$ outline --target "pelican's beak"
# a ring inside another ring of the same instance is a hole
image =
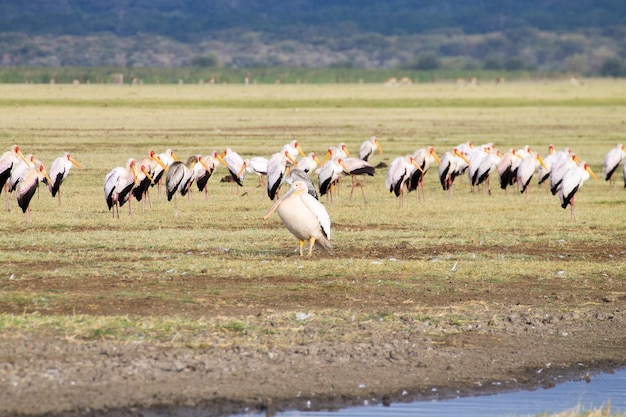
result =
[[[158,155],[155,155],[150,158],[153,160],[162,167],[164,171],[167,171],[168,169],[168,167],[166,166]]]
[[[154,183],[154,181],[152,177],[149,173],[145,166],[142,165],[141,168],[141,170],[144,174],[151,182],[153,185]]]
[[[431,148],[430,150],[430,154],[434,157],[438,164],[439,166],[440,164],[441,167],[442,163],[440,159],[436,153],[434,149],[435,148]],[[382,151],[381,152],[382,154]]]
[[[68,158],[71,163],[80,169],[82,169],[82,167],[76,160],[71,157]]]
[[[537,154],[537,159],[543,168],[547,171],[549,171],[549,170],[545,164],[544,163],[543,159],[538,155]]]
[[[587,165],[585,168],[585,169],[591,176],[596,182],[599,182],[599,180],[595,173],[591,170],[591,168]]]
[[[267,212],[263,218],[263,220],[267,220],[271,215],[285,199],[289,198],[296,190],[297,189],[291,188],[286,193],[274,202],[274,203]]]
[[[382,155],[383,153],[383,151],[381,145],[380,145],[378,140],[375,140],[375,144],[378,150],[379,150]]]

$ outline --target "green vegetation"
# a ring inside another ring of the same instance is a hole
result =
[[[334,205],[328,207],[333,224],[334,257],[316,253],[312,259],[301,259],[292,252],[297,243],[274,216],[266,222],[260,220],[271,203],[254,178],[245,179],[245,196],[218,180],[227,173],[221,166],[209,182],[209,201],[194,190],[191,200],[178,197],[179,217],[173,217],[173,204],[151,191],[152,206],[143,213],[135,200],[131,218],[124,205],[117,220],[107,211],[102,190],[105,174],[131,157],[140,158],[151,149],[161,152],[171,146],[181,157],[230,147],[245,157],[268,156],[296,137],[305,149],[322,155],[327,147],[344,141],[353,152],[371,135],[378,135],[385,153],[374,156],[373,163],[390,160],[431,144],[441,154],[456,144],[493,142],[502,150],[528,144],[543,154],[551,142],[559,149],[570,147],[600,175],[603,155],[618,142],[626,142],[622,119],[626,111],[626,83],[593,79],[581,87],[564,81],[511,83],[473,87],[436,83],[388,88],[381,85],[214,85],[147,85],[121,88],[113,85],[0,85],[0,134],[6,147],[15,142],[48,164],[64,151],[69,151],[86,169],[74,169],[64,184],[61,209],[43,187],[32,202],[33,224],[28,226],[14,201],[12,212],[2,212],[3,266],[0,278],[0,326],[4,332],[60,329],[81,339],[171,339],[174,333],[180,342],[193,344],[204,319],[210,330],[197,340],[208,344],[213,331],[250,338],[278,331],[261,322],[240,317],[219,318],[220,310],[262,303],[255,308],[271,311],[273,291],[294,302],[290,310],[275,312],[277,318],[300,328],[295,314],[312,294],[356,300],[372,291],[392,292],[405,303],[362,312],[357,301],[344,311],[310,308],[318,321],[346,320],[356,314],[356,323],[372,319],[398,323],[402,311],[460,329],[472,314],[452,307],[444,312],[421,305],[417,287],[445,295],[462,294],[481,288],[525,282],[529,277],[547,284],[558,278],[572,284],[604,279],[623,280],[623,250],[612,243],[626,240],[620,212],[625,204],[620,182],[614,191],[607,184],[590,181],[580,191],[577,223],[570,222],[569,212],[560,208],[557,199],[533,183],[529,204],[512,189],[506,198],[492,180],[493,195],[468,192],[467,183],[460,179],[452,199],[441,190],[435,168],[426,175],[426,200],[417,204],[414,194],[408,195],[404,209],[384,187],[386,168],[366,180],[367,205],[358,196],[348,201],[349,182],[345,182]],[[114,313],[118,305],[146,306],[137,317]],[[556,308],[577,309],[548,292],[544,293]],[[228,293],[236,281],[239,294]],[[34,290],[28,283],[45,283]]]

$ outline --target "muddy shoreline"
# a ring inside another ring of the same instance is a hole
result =
[[[492,309],[460,329],[442,325],[426,330],[414,321],[386,332],[384,326],[361,324],[362,341],[302,341],[286,348],[262,349],[249,345],[194,349],[178,345],[146,343],[123,343],[75,340],[58,335],[5,334],[0,341],[1,371],[0,416],[158,416],[185,415],[222,416],[256,410],[269,414],[288,409],[337,409],[355,405],[398,402],[483,394],[524,389],[549,388],[560,382],[590,378],[600,372],[610,372],[626,366],[626,309],[621,300],[587,309],[583,314],[562,314],[534,309],[532,314],[525,315],[509,308],[499,313]]]

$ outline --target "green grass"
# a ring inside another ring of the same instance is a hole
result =
[[[569,212],[561,209],[556,198],[533,185],[529,204],[512,190],[506,198],[494,184],[494,195],[470,193],[466,179],[458,182],[452,200],[440,189],[434,168],[426,177],[426,201],[417,203],[413,194],[407,196],[404,209],[384,187],[385,169],[365,181],[369,204],[364,205],[358,192],[349,202],[347,181],[329,212],[333,223],[334,258],[315,254],[312,260],[295,256],[297,242],[284,228],[276,215],[264,222],[261,218],[271,204],[263,189],[253,189],[242,197],[217,180],[227,172],[221,167],[209,183],[209,201],[195,191],[191,202],[179,197],[179,218],[174,218],[172,205],[152,191],[152,208],[143,213],[135,201],[132,219],[123,206],[120,220],[110,218],[102,190],[105,174],[131,157],[142,157],[151,149],[161,152],[170,146],[181,156],[231,148],[244,156],[269,156],[295,137],[306,150],[323,154],[328,146],[344,142],[353,153],[370,135],[378,135],[385,153],[372,157],[375,164],[432,144],[440,154],[461,142],[493,142],[502,150],[527,144],[544,154],[550,142],[558,148],[571,147],[600,175],[604,154],[619,142],[625,142],[626,82],[590,79],[583,87],[560,82],[518,82],[499,86],[459,87],[446,82],[389,88],[379,85],[219,85],[214,86],[0,85],[0,136],[5,150],[14,142],[48,164],[64,151],[69,151],[85,168],[73,170],[63,186],[63,206],[59,208],[43,187],[32,202],[33,224],[28,226],[14,202],[12,212],[1,211],[0,302],[39,314],[22,316],[1,315],[3,329],[64,328],[81,339],[151,337],[162,340],[171,338],[171,331],[193,335],[201,325],[212,325],[230,333],[243,334],[263,326],[246,324],[243,318],[220,320],[210,317],[200,325],[185,313],[169,318],[136,317],[48,316],[42,305],[83,307],[80,294],[72,293],[72,283],[105,282],[122,286],[94,296],[128,299],[128,303],[153,300],[178,302],[192,308],[205,307],[222,298],[222,289],[211,280],[236,280],[243,289],[240,304],[257,303],[261,310],[273,308],[263,300],[275,289],[287,292],[306,308],[306,293],[319,291],[330,295],[340,292],[353,299],[374,286],[382,286],[417,301],[406,309],[420,315],[419,298],[410,292],[416,283],[430,286],[436,292],[471,291],[485,286],[521,282],[530,275],[548,281],[560,276],[574,282],[606,276],[616,279],[624,278],[624,249],[614,243],[626,241],[622,212],[626,196],[619,181],[617,190],[610,190],[608,184],[589,181],[579,192],[578,222],[570,223]],[[199,276],[203,283],[183,294],[167,292],[173,281]],[[55,281],[55,292],[27,291],[22,284],[34,280]],[[150,294],[132,289],[133,280],[151,285]],[[453,313],[444,322],[460,325],[465,319]],[[581,245],[594,249],[595,257],[587,256]],[[255,187],[255,179],[247,178],[244,189]],[[387,321],[392,312],[383,311],[380,316]]]

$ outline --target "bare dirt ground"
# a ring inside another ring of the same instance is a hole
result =
[[[626,282],[619,277],[596,276],[576,283],[565,278],[541,279],[529,275],[524,283],[495,283],[473,288],[463,287],[451,280],[440,292],[416,282],[410,288],[375,285],[379,277],[349,277],[345,280],[360,280],[367,290],[354,294],[338,291],[323,291],[290,277],[257,277],[258,290],[241,281],[204,275],[172,277],[172,297],[129,302],[111,295],[116,289],[149,293],[154,281],[146,279],[84,280],[70,284],[54,277],[1,283],[15,289],[68,291],[69,303],[47,306],[40,314],[66,314],[148,316],[181,315],[188,318],[246,318],[265,331],[256,342],[228,343],[228,334],[216,334],[213,342],[200,346],[170,342],[124,342],[81,340],[55,332],[38,334],[4,333],[0,338],[0,416],[44,415],[49,416],[203,415],[218,416],[253,409],[273,411],[291,408],[333,408],[362,403],[365,398],[372,404],[550,386],[563,380],[593,378],[595,372],[610,371],[626,365]],[[284,329],[272,319],[277,312],[309,311],[314,314],[285,343],[269,344],[273,328],[278,336]],[[319,319],[329,310],[347,310],[376,317],[383,311],[396,317],[389,326],[383,319],[344,321]],[[204,287],[210,278],[212,292],[205,294],[206,303],[199,309],[182,302],[178,296]],[[606,248],[571,247],[565,255],[606,256]],[[377,248],[377,256],[415,256],[411,248]],[[404,302],[412,296],[419,300],[420,307],[431,313],[420,319],[413,314],[404,314],[415,306]],[[0,305],[1,312],[22,314],[21,306]],[[439,311],[445,311],[447,320],[435,320]],[[432,253],[456,250],[439,246]],[[299,286],[299,291],[288,290],[290,281]],[[284,290],[266,290],[273,283]],[[525,254],[542,248],[523,248]],[[463,318],[454,323],[452,312]]]

